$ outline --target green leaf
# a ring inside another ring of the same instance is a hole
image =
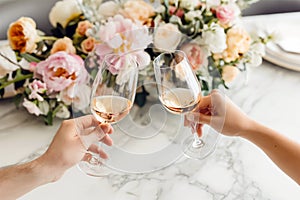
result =
[[[20,55],[29,62],[40,62],[41,60],[36,57],[32,55],[27,53],[24,53]]]
[[[17,108],[19,108],[21,101],[22,103],[23,98],[23,94],[18,94],[14,96],[13,101]]]
[[[47,115],[45,116],[44,117],[44,121],[46,125],[53,125],[53,117],[54,119],[52,111],[49,111]]]

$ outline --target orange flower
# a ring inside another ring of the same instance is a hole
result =
[[[85,39],[81,44],[82,51],[85,53],[88,53],[93,51],[95,46],[96,40],[92,37],[88,37],[90,38]]]
[[[88,29],[92,28],[93,27],[92,23],[88,22],[90,21],[84,20],[86,21],[80,21],[77,26],[76,31],[76,33],[80,35],[81,36],[85,36]]]
[[[62,51],[66,52],[70,54],[76,54],[76,50],[71,39],[67,37],[65,37],[60,39],[59,39],[54,43],[52,48],[51,50],[51,54],[53,54],[57,52]]]
[[[36,26],[36,24],[33,19],[26,17],[21,17],[16,21],[10,24],[7,34],[8,40],[11,47],[14,50],[20,51],[22,53],[32,53],[35,49],[37,47],[36,42],[38,41],[39,37],[37,33]]]

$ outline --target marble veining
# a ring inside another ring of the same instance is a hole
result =
[[[283,200],[287,199],[292,200],[300,199],[300,189],[298,185],[278,169],[262,151],[248,141],[238,138],[222,136],[215,151],[204,160],[198,161],[182,157],[170,166],[151,173],[132,174],[113,171],[107,178],[94,178],[86,176],[75,167],[71,169],[56,183],[43,186],[34,190],[21,198],[22,200],[55,199],[105,199],[128,200],[177,200],[181,199],[230,200]],[[264,62],[262,66],[251,70],[248,83],[244,85],[238,82],[227,92],[228,96],[253,118],[300,142],[299,130],[300,96],[299,88],[300,73],[283,69]],[[49,144],[60,123],[60,119],[56,121],[54,126],[48,127],[39,120],[29,115],[23,109],[17,110],[11,100],[0,100],[0,165],[3,166],[28,161],[37,157],[43,153]],[[145,117],[142,121],[149,125],[149,118]]]

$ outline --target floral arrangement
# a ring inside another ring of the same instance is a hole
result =
[[[245,0],[158,0],[153,1],[133,0],[104,1],[98,0],[63,0],[56,3],[49,14],[49,20],[53,26],[52,35],[48,36],[39,30],[33,19],[26,17],[22,17],[10,25],[7,32],[9,46],[1,46],[0,51],[0,96],[4,95],[6,88],[13,85],[15,90],[15,98],[17,105],[21,104],[32,114],[43,117],[46,124],[52,124],[53,117],[68,118],[73,110],[84,112],[89,103],[90,81],[95,75],[105,55],[111,53],[120,54],[120,59],[112,61],[115,66],[109,69],[108,74],[117,84],[125,78],[126,68],[121,68],[122,54],[132,51],[140,70],[140,79],[143,80],[152,76],[152,61],[161,52],[179,49],[185,52],[194,70],[202,84],[203,90],[208,90],[221,86],[225,86],[235,78],[240,71],[246,70],[248,66],[257,66],[261,64],[264,51],[264,46],[273,36],[268,34],[251,37],[247,31],[240,25],[241,8],[255,1]]]

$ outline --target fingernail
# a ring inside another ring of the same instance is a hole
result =
[[[187,120],[192,121],[194,121],[194,115],[192,114],[187,114],[186,116]]]

